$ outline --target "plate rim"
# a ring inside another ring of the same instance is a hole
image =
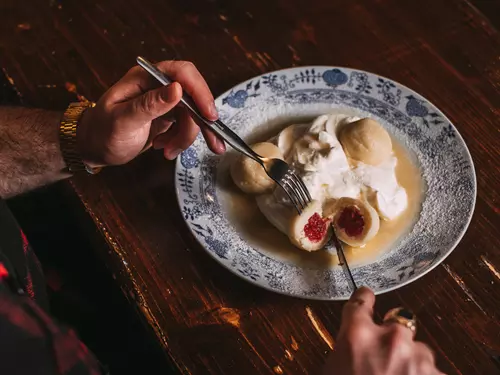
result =
[[[236,87],[244,85],[254,80],[266,75],[289,71],[299,69],[346,69],[351,71],[355,71],[378,77],[395,83],[404,88],[438,110],[442,116],[455,130],[456,134],[463,145],[466,152],[465,154],[470,162],[473,179],[473,199],[470,211],[465,224],[462,230],[448,251],[435,261],[434,264],[424,271],[416,275],[411,276],[405,281],[397,285],[374,291],[374,295],[381,295],[402,288],[426,275],[437,267],[441,265],[448,256],[454,251],[465,235],[473,218],[477,201],[477,176],[473,158],[467,145],[464,138],[455,125],[442,110],[431,101],[414,90],[403,84],[391,78],[372,72],[361,69],[344,66],[316,65],[300,65],[267,72],[257,75],[236,84],[213,99],[216,102],[221,100],[232,92]],[[188,228],[192,235],[203,250],[211,256],[222,267],[243,280],[268,291],[290,297],[307,300],[328,301],[345,301],[350,298],[347,296],[326,297],[319,295],[298,295],[287,291],[274,289],[268,285],[259,283],[258,281],[239,273],[234,269],[226,265],[214,254],[206,248],[182,214],[181,215],[184,223]],[[176,158],[174,172],[174,181],[177,204],[180,211],[182,211],[179,182],[176,176],[181,163],[180,156]]]

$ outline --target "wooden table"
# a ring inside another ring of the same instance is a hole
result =
[[[478,195],[474,219],[459,246],[437,269],[406,287],[377,298],[376,314],[379,318],[388,308],[402,304],[416,311],[421,322],[418,337],[435,349],[439,368],[449,374],[500,374],[500,282],[499,197],[500,35],[500,1],[476,1],[483,14],[467,0],[288,0],[246,1],[206,0],[82,1],[34,0],[28,5],[21,1],[5,0],[0,4],[0,63],[26,104],[61,109],[76,96],[96,99],[133,64],[137,54],[156,60],[176,58],[195,61],[216,95],[249,77],[279,68],[312,64],[350,66],[384,75],[405,84],[431,100],[448,115],[465,138],[475,162],[478,180]],[[67,185],[76,212],[82,215],[82,224],[91,222],[89,233],[96,242],[95,250],[101,255],[131,303],[154,332],[158,343],[164,348],[182,374],[315,374],[334,345],[343,303],[311,302],[278,295],[250,286],[218,265],[199,247],[185,225],[177,205],[173,185],[173,163],[165,161],[159,153],[149,152],[122,168],[110,168],[95,177],[79,176]]]

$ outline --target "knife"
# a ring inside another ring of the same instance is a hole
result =
[[[357,285],[351,271],[347,261],[345,255],[342,244],[338,238],[335,229],[332,224],[332,241],[335,246],[339,260],[339,264],[342,268],[346,277],[347,281],[353,292],[357,290]]]

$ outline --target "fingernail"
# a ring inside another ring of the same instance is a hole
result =
[[[167,156],[168,159],[171,160],[175,159],[183,150],[181,149],[176,149],[174,150],[169,152]]]
[[[223,153],[226,151],[226,147],[225,144],[222,140],[218,139],[217,140],[217,147],[220,152]]]
[[[212,119],[214,120],[218,119],[218,112],[217,110],[214,102],[211,102],[209,109]]]
[[[168,101],[172,99],[172,97],[175,93],[176,89],[175,84],[175,82],[167,86],[164,86],[163,90],[161,90],[161,94],[162,98],[164,101]]]

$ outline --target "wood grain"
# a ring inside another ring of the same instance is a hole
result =
[[[377,298],[376,315],[378,320],[388,308],[403,304],[419,313],[419,338],[435,349],[439,368],[448,374],[500,374],[500,289],[499,190],[500,40],[497,28],[499,1],[476,1],[476,8],[467,0],[339,0],[169,1],[151,0],[122,2],[117,0],[79,1],[34,0],[27,6],[12,0],[0,3],[0,64],[22,97],[25,104],[62,109],[79,95],[95,100],[132,65],[137,54],[156,60],[172,58],[190,60],[203,72],[215,95],[256,74],[286,67],[311,64],[349,66],[387,76],[406,85],[430,99],[453,121],[466,141],[475,162],[478,184],[477,204],[472,224],[458,247],[437,269],[410,285]],[[247,284],[220,267],[197,244],[184,223],[176,202],[173,184],[173,163],[165,161],[159,153],[149,152],[124,167],[108,169],[95,177],[77,176],[67,188],[76,211],[93,224],[89,233],[95,240],[95,248],[145,322],[154,330],[158,343],[168,352],[182,374],[315,374],[334,345],[343,304],[307,301],[276,295]]]

